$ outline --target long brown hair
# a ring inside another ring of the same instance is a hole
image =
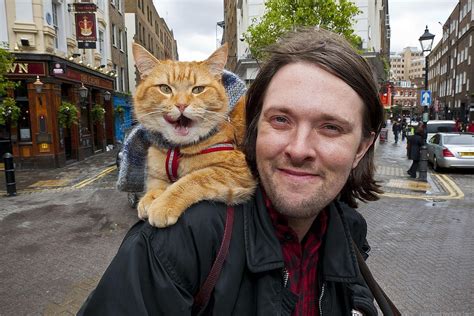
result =
[[[256,161],[256,150],[257,126],[267,89],[274,75],[285,65],[298,62],[307,62],[315,64],[341,79],[347,84],[360,96],[364,103],[363,120],[363,137],[370,137],[372,132],[379,133],[383,122],[383,108],[379,98],[377,86],[371,69],[365,59],[361,57],[345,39],[341,36],[326,30],[318,28],[311,28],[290,32],[268,49],[269,57],[262,67],[247,93],[246,114],[247,127],[244,148],[246,155],[247,161],[254,175],[258,176]],[[375,168],[374,161],[374,142],[356,167],[354,168],[340,194],[340,200],[355,208],[357,207],[356,199],[363,201],[369,201],[378,200],[378,194],[382,192],[374,177]]]

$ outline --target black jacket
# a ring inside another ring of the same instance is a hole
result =
[[[97,287],[77,315],[191,315],[193,298],[206,278],[221,243],[226,215],[226,206],[220,203],[202,202],[190,208],[175,225],[165,229],[157,229],[144,222],[137,223],[127,234],[117,254],[104,274]],[[236,207],[233,232],[228,255],[212,297],[204,314],[223,315],[290,315],[296,302],[296,296],[283,286],[283,271],[284,265],[280,244],[276,237],[261,194],[258,190],[256,197],[246,204]],[[366,239],[366,222],[360,214],[339,202],[333,202],[329,208],[328,228],[323,242],[322,255],[318,269],[321,295],[319,299],[322,315],[349,315],[353,308],[363,311],[365,315],[376,315],[373,298],[359,272],[350,234],[364,255],[369,249]]]
[[[408,140],[409,147],[408,158],[412,160],[419,161],[420,159],[420,150],[424,142],[423,141],[423,137],[419,133],[415,133],[415,134],[409,137]]]

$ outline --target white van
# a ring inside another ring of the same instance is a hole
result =
[[[427,136],[426,141],[429,142],[429,141],[434,135],[435,134],[439,132],[446,133],[457,132],[456,123],[454,120],[429,120],[427,123]]]

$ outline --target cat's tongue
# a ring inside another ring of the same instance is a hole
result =
[[[177,124],[175,126],[175,131],[178,135],[183,136],[187,136],[189,132],[189,128],[186,126],[184,126]]]

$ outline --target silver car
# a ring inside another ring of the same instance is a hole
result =
[[[433,165],[433,170],[438,170],[441,168],[474,168],[474,134],[470,133],[437,133],[432,137],[430,138],[427,144],[428,150],[428,159]]]

